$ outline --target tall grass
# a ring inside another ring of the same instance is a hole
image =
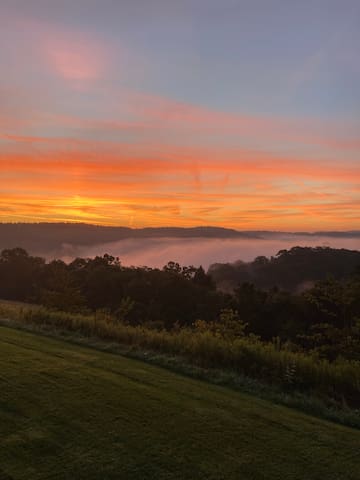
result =
[[[194,365],[201,367],[230,370],[249,377],[262,380],[274,385],[279,385],[286,390],[294,390],[306,392],[325,398],[330,398],[357,408],[360,404],[360,363],[341,360],[333,363],[305,354],[292,352],[269,343],[265,343],[245,337],[231,340],[215,336],[211,332],[183,329],[173,332],[153,330],[144,326],[132,326],[115,322],[111,316],[101,313],[90,315],[71,314],[58,311],[53,311],[40,307],[14,305],[3,302],[0,306],[0,317],[11,318],[23,324],[45,326],[51,329],[70,331],[86,336],[130,346],[134,348],[184,357]]]

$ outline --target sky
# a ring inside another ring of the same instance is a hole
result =
[[[245,230],[262,229],[286,231],[360,230],[360,2],[356,0],[99,0],[0,0],[0,222],[71,221],[135,227],[215,225]]]

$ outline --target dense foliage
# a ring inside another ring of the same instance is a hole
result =
[[[212,276],[206,273],[202,267],[183,267],[171,261],[162,270],[143,267],[123,267],[118,259],[106,254],[90,259],[78,258],[68,264],[58,260],[47,263],[44,259],[31,256],[21,248],[3,250],[0,256],[0,298],[37,303],[53,309],[84,314],[100,311],[110,314],[114,321],[136,326],[143,325],[150,329],[172,331],[185,327],[189,329],[207,331],[214,336],[240,338],[245,336],[274,344],[278,348],[293,352],[306,352],[331,361],[342,359],[360,362],[360,269],[356,265],[359,252],[321,248],[295,248],[279,252],[275,260],[262,257],[253,263],[277,272],[278,277],[290,282],[294,269],[319,271],[325,278],[301,293],[291,293],[277,287],[262,289],[247,281],[239,284],[232,293],[225,293],[217,289]],[[345,258],[352,260],[352,271],[350,275],[350,261],[345,261],[339,277],[341,261]]]
[[[275,286],[289,291],[298,292],[302,291],[313,285],[315,281],[325,280],[330,273],[336,279],[341,279],[351,274],[355,266],[360,264],[360,251],[343,249],[333,249],[329,247],[317,247],[313,248],[296,246],[288,250],[280,250],[277,255],[271,257],[259,256],[252,262],[217,263],[210,266],[209,272],[219,288],[225,291],[233,291],[239,283],[247,282],[252,283],[260,288],[271,288]]]
[[[348,406],[355,408],[355,415],[350,415],[346,423],[352,426],[360,426],[360,419],[356,412],[360,405],[360,363],[339,358],[334,362],[319,358],[314,353],[296,352],[281,347],[277,342],[263,342],[253,335],[244,335],[245,324],[240,321],[232,310],[222,310],[219,321],[207,324],[199,319],[193,328],[185,327],[169,331],[150,328],[145,325],[132,326],[115,320],[113,316],[105,312],[98,312],[86,315],[51,310],[43,307],[0,302],[0,317],[14,320],[19,324],[42,330],[51,334],[76,334],[75,339],[87,337],[124,346],[131,352],[138,351],[164,354],[170,358],[176,357],[204,369],[215,369],[248,378],[255,379],[280,389],[287,394],[294,392],[310,394],[312,398],[320,399],[321,403],[320,412],[324,413],[323,406],[328,405],[338,411],[339,405],[348,414]]]

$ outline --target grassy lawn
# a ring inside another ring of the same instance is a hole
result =
[[[49,479],[130,479],[242,480],[252,479],[331,480],[360,478],[360,431],[327,422],[256,398],[203,382],[190,379],[135,360],[0,326],[0,479],[22,479],[26,480]]]

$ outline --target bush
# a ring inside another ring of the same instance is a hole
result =
[[[259,339],[240,336],[230,337],[224,336],[203,327],[199,329],[183,328],[177,331],[153,330],[143,326],[133,326],[121,323],[106,312],[100,311],[92,315],[71,314],[32,306],[19,307],[9,304],[3,304],[0,308],[0,312],[3,317],[12,318],[24,324],[44,326],[54,329],[75,332],[82,335],[127,345],[135,349],[144,349],[167,354],[182,356],[195,365],[207,368],[215,368],[234,371],[284,388],[307,392],[359,407],[360,401],[360,363],[353,361],[339,360],[333,363],[308,354],[293,352],[272,343],[263,343]]]

